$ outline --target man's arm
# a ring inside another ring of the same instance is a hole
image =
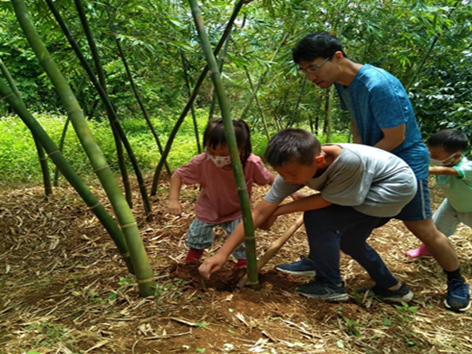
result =
[[[386,151],[391,151],[397,147],[402,144],[405,139],[405,123],[396,127],[391,128],[381,129],[384,136],[374,147],[376,147]]]
[[[245,235],[243,222],[240,222],[228,239],[224,243],[221,248],[217,251],[215,255],[205,260],[199,268],[199,271],[203,277],[208,279],[211,274],[222,268],[222,267],[233,250],[243,242]],[[270,203],[263,200],[254,208],[252,214],[254,229],[256,229],[265,222],[265,221],[278,207],[279,203]]]

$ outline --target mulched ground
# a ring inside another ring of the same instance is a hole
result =
[[[235,287],[240,274],[234,272],[230,264],[207,281],[200,278],[196,266],[182,265],[186,252],[184,243],[186,231],[193,217],[193,206],[199,190],[186,186],[181,193],[185,214],[178,218],[166,213],[168,178],[164,178],[159,187],[159,194],[153,198],[153,220],[149,222],[144,219],[138,195],[133,209],[157,284],[156,295],[146,298],[140,297],[134,278],[129,274],[112,241],[94,216],[71,188],[65,186],[55,189],[53,196],[46,198],[40,187],[3,187],[0,193],[0,353],[191,353],[472,353],[472,312],[457,314],[444,309],[445,279],[439,266],[430,257],[412,261],[403,254],[407,249],[418,246],[418,242],[398,221],[392,221],[375,232],[369,242],[382,256],[394,274],[414,291],[416,297],[409,305],[397,306],[382,303],[372,297],[355,295],[354,289],[371,283],[363,269],[344,255],[340,263],[352,299],[345,303],[330,303],[301,297],[292,290],[307,278],[294,278],[274,271],[274,265],[295,260],[307,250],[303,226],[260,272],[261,291]],[[464,275],[471,277],[471,228],[461,227],[451,239],[460,257]],[[257,246],[259,255],[294,222],[299,215],[281,217],[270,232],[257,231]],[[213,249],[206,251],[205,257],[214,253],[224,238],[223,230],[219,230]],[[93,191],[109,209],[103,193],[97,185]],[[254,200],[259,200],[268,189],[256,187]],[[441,195],[433,188],[434,207],[441,201]]]

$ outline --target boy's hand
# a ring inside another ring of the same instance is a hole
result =
[[[202,277],[206,278],[204,279],[209,279],[211,274],[221,269],[225,263],[227,259],[228,258],[224,256],[217,253],[215,255],[209,258],[205,259],[198,269]]]
[[[270,229],[276,220],[278,216],[273,214],[267,218],[260,226],[259,228],[263,230],[270,230]]]
[[[290,195],[290,196],[294,202],[295,201],[305,198],[307,196],[303,193],[298,191]]]
[[[180,216],[182,213],[182,208],[181,204],[177,201],[170,201],[168,207],[168,212],[171,214]]]

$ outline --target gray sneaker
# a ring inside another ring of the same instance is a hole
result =
[[[378,287],[377,285],[371,287],[359,289],[358,292],[364,292],[369,290],[372,291],[375,296],[381,300],[387,302],[396,302],[394,303],[408,302],[412,300],[414,295],[403,282],[401,286],[398,290],[390,290]]]
[[[344,282],[342,282],[340,286],[315,280],[295,288],[295,291],[300,294],[308,297],[315,298],[332,301],[348,301],[349,297],[346,292]]]

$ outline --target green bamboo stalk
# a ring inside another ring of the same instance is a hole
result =
[[[118,164],[121,174],[125,191],[126,200],[131,208],[133,208],[132,191],[124,156],[122,142],[116,126],[113,122],[113,114],[107,106],[106,108],[107,114],[114,139],[117,154]],[[100,85],[108,96],[107,87],[105,77],[101,63],[97,47],[86,18],[84,9],[80,0],[75,0],[76,7],[89,45]],[[147,216],[150,214],[150,205],[145,203],[144,204]],[[145,194],[147,199],[147,191]]]
[[[130,272],[134,273],[129,251],[122,232],[112,217],[107,212],[104,207],[92,193],[84,182],[73,169],[56,146],[52,140],[32,115],[26,108],[24,104],[1,79],[0,82],[0,97],[11,106],[18,115],[44,148],[51,159],[60,170],[65,177],[82,198],[91,211],[96,215],[115,243]]]
[[[41,145],[35,136],[33,134],[33,138],[37,152],[43,178],[43,182],[44,186],[45,194],[47,197],[53,193],[51,180],[49,171],[49,167],[47,163],[47,158]],[[24,102],[21,97],[21,95],[15,83],[8,70],[0,58],[0,69],[4,77],[5,77],[13,92],[24,105]]]
[[[159,151],[162,157],[163,149],[159,138],[153,126],[146,109],[142,101],[133,79],[128,63],[121,46],[118,38],[115,38],[116,43],[119,53],[119,55],[125,68],[126,73],[132,89],[139,106],[142,112],[146,122],[151,132],[158,147]],[[172,174],[170,168],[167,162],[165,164],[168,175]]]
[[[222,50],[219,62],[219,67],[218,67],[220,75],[222,74],[224,65],[224,62],[226,58],[226,54],[228,49],[231,38],[231,35],[229,35],[225,42],[225,43]],[[208,121],[209,120],[210,121],[213,117],[216,105],[216,94],[217,93],[213,92]]]
[[[68,116],[67,118],[62,131],[59,143],[59,149],[61,152],[64,151],[64,146],[68,128],[69,126],[70,120]],[[54,173],[54,186],[58,187],[59,170],[56,165],[56,167]]]
[[[263,123],[264,130],[268,141],[270,140],[270,136],[267,123],[261,106],[257,95],[255,95],[255,98],[256,104],[258,108],[261,119]],[[254,91],[254,88],[252,80],[248,69],[246,65],[244,65],[245,72],[252,92]]]
[[[335,93],[334,92],[334,85],[332,85],[327,91],[326,89],[327,95],[327,99],[326,120],[326,124],[325,128],[326,134],[326,143],[330,143],[332,134],[332,113],[334,98]]]
[[[79,139],[111,203],[125,237],[126,242],[131,256],[133,267],[135,271],[141,296],[154,295],[155,284],[152,271],[139,232],[136,222],[116,180],[99,147],[94,140],[87,124],[81,108],[70,87],[42,42],[30,18],[23,0],[11,0],[16,16],[29,43],[54,86],[70,118]]]
[[[236,182],[242,213],[242,217],[244,226],[247,262],[248,284],[251,288],[258,289],[259,285],[257,266],[257,260],[255,242],[255,235],[251,209],[249,195],[247,189],[234,131],[231,114],[224,89],[216,60],[206,33],[197,0],[189,0],[189,1],[202,47],[211,73],[211,77],[214,85],[222,115],[228,149],[230,153],[231,163]]]
[[[167,141],[163,156],[162,156],[156,168],[151,189],[151,195],[155,195],[157,190],[158,183],[163,164],[169,153],[176,135],[187,114],[190,109],[207,74],[209,70],[208,65],[206,65],[197,81],[184,109],[180,116],[176,122],[172,131]],[[240,0],[234,7],[233,12],[217,45],[214,51],[214,55],[217,55],[229,34],[230,34],[233,24],[243,5],[251,2],[253,0]]]
[[[62,131],[59,143],[59,149],[62,153],[64,150],[65,141],[66,137],[68,128],[69,126],[70,120],[67,116],[67,118]],[[83,86],[85,86],[85,81],[84,77],[82,77],[77,87],[77,89],[75,93],[76,98],[79,99],[83,89]],[[59,171],[57,167],[56,167],[54,171],[54,186],[58,187]]]
[[[82,53],[79,47],[72,37],[71,33],[51,0],[46,0],[51,11],[54,15],[74,51],[88,75],[90,79],[101,98],[107,109],[107,113],[111,113],[111,118],[108,116],[112,124],[116,129],[125,147],[136,174],[146,214],[149,219],[151,212],[151,208],[147,193],[144,179],[141,173],[135,156],[127,138],[119,123],[119,121],[114,108],[106,92],[102,86],[98,81],[96,77]]]
[[[270,65],[263,73],[260,77],[258,82],[254,90],[241,114],[240,119],[244,120],[248,112],[252,105],[252,102],[257,94],[257,93],[259,89],[263,83],[266,77],[270,71],[272,66]],[[279,43],[270,60],[270,62],[273,62],[277,56],[289,35],[289,32],[286,32],[283,36],[282,40]]]
[[[189,98],[191,94],[190,82],[188,73],[188,69],[189,67],[188,62],[184,55],[182,51],[181,52],[181,58],[183,71],[183,75],[187,92]],[[191,112],[194,129],[195,137],[197,147],[197,151],[199,155],[202,151],[202,148],[201,148],[198,128],[196,116],[194,108],[192,104],[191,108]]]
[[[291,118],[287,124],[286,127],[287,128],[291,127],[292,125],[295,121],[297,116],[298,110],[304,90],[306,86],[307,79],[306,75],[304,75],[301,86],[299,94],[297,98],[296,104]]]

